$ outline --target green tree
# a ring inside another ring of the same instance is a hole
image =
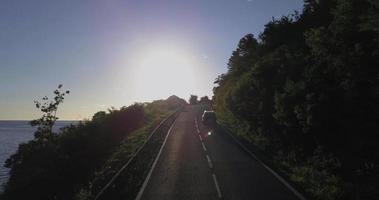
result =
[[[43,116],[32,123],[38,127],[36,137],[29,142],[20,144],[16,153],[11,156],[7,160],[5,166],[10,168],[10,177],[4,189],[4,194],[0,195],[0,199],[16,200],[17,199],[55,199],[59,200],[74,199],[75,194],[79,193],[84,188],[96,191],[99,188],[93,188],[94,177],[98,177],[98,170],[103,169],[112,172],[106,162],[113,159],[112,155],[120,148],[122,142],[128,142],[128,136],[133,132],[162,118],[162,117],[186,104],[185,100],[176,97],[172,97],[166,100],[161,100],[150,103],[141,104],[137,103],[129,106],[125,106],[119,109],[111,109],[106,112],[100,111],[93,115],[92,120],[79,122],[61,129],[58,133],[53,133],[52,127],[57,119],[56,112],[59,105],[63,102],[65,94],[69,92],[61,92],[62,86],[59,86],[57,91],[54,92],[55,95],[50,102],[48,98],[43,98],[41,102],[36,102],[36,107],[43,111]]]
[[[352,199],[357,196],[363,199],[375,198],[378,194],[375,189],[379,184],[379,155],[378,140],[375,134],[379,128],[378,122],[379,118],[379,67],[378,59],[379,54],[378,3],[372,0],[306,0],[302,14],[296,13],[268,22],[257,40],[251,35],[247,35],[241,39],[236,50],[232,54],[228,64],[228,72],[219,76],[215,81],[217,85],[214,89],[214,106],[219,118],[250,141],[252,141],[269,154],[276,163],[284,162],[290,177],[302,177],[296,180],[316,199]],[[303,173],[308,170],[312,171],[308,176]],[[323,185],[316,189],[314,185]]]
[[[63,91],[61,91],[63,85],[61,83],[55,91],[54,90],[54,95],[56,95],[51,100],[46,96],[42,98],[42,101],[34,101],[36,108],[40,110],[42,113],[42,117],[39,118],[31,121],[30,124],[37,127],[37,131],[35,133],[35,138],[40,141],[47,140],[53,136],[53,127],[56,121],[56,120],[60,119],[56,116],[58,109],[59,105],[63,102],[66,94],[69,94],[69,90]]]
[[[198,103],[198,96],[194,95],[191,95],[189,99],[189,103],[192,105],[194,105]]]

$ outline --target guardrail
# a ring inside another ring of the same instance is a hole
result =
[[[98,200],[103,198],[105,193],[113,186],[114,189],[114,186],[115,182],[120,176],[128,168],[135,163],[137,157],[146,149],[148,144],[153,143],[151,144],[158,143],[159,143],[159,133],[161,134],[165,131],[161,129],[163,129],[167,127],[167,125],[171,125],[183,108],[178,108],[175,112],[171,114],[159,123],[142,145],[138,149],[128,160],[117,172],[97,194],[94,199]],[[150,147],[150,148],[154,149],[149,152],[151,153],[155,153],[154,150],[157,147]],[[150,165],[150,162],[146,163],[144,164]],[[151,155],[153,159],[156,156],[152,155]],[[137,170],[136,166],[133,166],[136,168],[133,170]],[[148,155],[148,153],[146,154],[144,155]],[[141,172],[142,174],[145,172]]]

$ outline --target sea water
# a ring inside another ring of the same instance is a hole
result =
[[[30,126],[29,121],[18,121],[4,120],[0,120],[0,192],[3,191],[3,186],[6,182],[9,176],[9,169],[4,167],[5,162],[7,158],[16,152],[19,144],[27,142],[33,139],[36,128]],[[57,121],[54,126],[54,131],[58,131],[61,128],[69,125],[75,123],[75,121]]]

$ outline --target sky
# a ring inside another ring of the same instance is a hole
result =
[[[257,36],[264,30],[264,25],[275,17],[291,14],[295,10],[302,11],[303,0],[90,0],[62,0],[58,1],[46,0],[0,0],[0,120],[29,120],[41,115],[34,106],[33,101],[50,94],[60,84],[71,92],[57,113],[60,119],[75,120],[90,118],[95,112],[112,107],[118,108],[137,102],[146,102],[158,99],[164,99],[174,94],[187,100],[191,94],[212,96],[213,82],[218,75],[226,72],[228,59],[242,37],[250,32]]]

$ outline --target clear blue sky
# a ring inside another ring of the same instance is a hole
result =
[[[77,119],[88,118],[95,112],[113,106],[117,108],[138,101],[149,101],[153,99],[166,98],[172,93],[187,99],[189,94],[212,95],[213,80],[220,74],[226,72],[226,63],[241,37],[248,33],[258,35],[272,18],[290,14],[295,10],[302,10],[302,0],[152,0],[63,0],[56,1],[47,0],[1,0],[0,5],[0,119],[34,119],[38,114],[33,105],[33,100],[49,94],[61,83],[71,92],[58,114],[63,119]],[[172,70],[174,65],[179,70]],[[174,55],[177,59],[171,60]]]

